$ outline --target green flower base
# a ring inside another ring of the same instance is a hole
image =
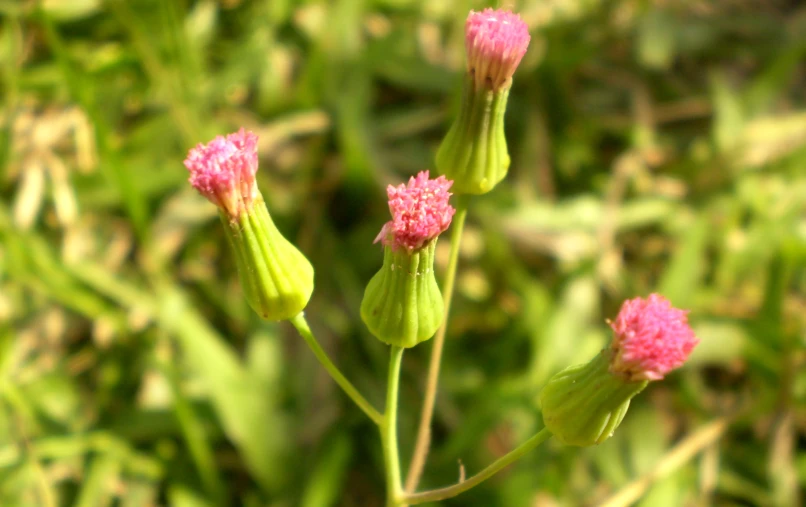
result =
[[[605,349],[587,364],[570,367],[553,376],[541,393],[541,404],[546,427],[562,442],[570,445],[587,446],[601,443],[612,435],[623,419],[629,407],[630,400],[647,386],[648,381],[630,382],[608,372],[611,353],[610,349]]]
[[[228,240],[235,254],[240,281],[248,302],[253,309],[264,319],[275,321],[290,319],[298,314],[305,308],[312,294],[314,285],[314,270],[307,258],[279,232],[271,218],[262,197],[258,195],[249,208],[233,221],[224,213],[220,214]]]
[[[443,319],[443,300],[435,278],[433,265],[436,239],[418,251],[410,252],[403,249],[395,251],[390,247],[385,247],[383,266],[370,281],[366,289],[361,306],[361,316],[371,333],[385,343],[406,348],[412,347],[430,338],[435,334]]]
[[[454,181],[451,191],[457,194],[484,194],[493,189],[507,174],[510,162],[504,131],[504,118],[511,81],[496,91],[483,86],[478,90],[472,75],[468,74],[463,87],[463,97],[459,114],[439,148],[436,157],[437,172]]]

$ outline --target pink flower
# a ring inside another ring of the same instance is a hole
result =
[[[687,311],[673,308],[667,299],[657,294],[651,294],[647,299],[637,298],[625,301],[622,306],[615,321],[609,324],[616,334],[610,346],[613,353],[609,369],[611,373],[621,375],[630,381],[653,380],[663,379],[664,375],[682,365],[699,341],[688,324]]]
[[[385,245],[395,249],[404,248],[410,251],[419,249],[448,228],[456,210],[448,202],[451,194],[448,190],[453,182],[442,176],[435,179],[429,179],[429,171],[423,171],[409,179],[408,185],[401,184],[396,187],[389,184],[387,191],[392,220],[384,225],[375,242],[381,241]]]
[[[496,90],[509,81],[518,66],[528,47],[530,40],[527,26],[518,15],[506,10],[495,10],[488,8],[480,12],[471,11],[465,23],[467,59],[467,70],[474,74],[477,89],[486,84]]]
[[[258,136],[251,132],[247,132],[242,128],[236,133],[230,134],[225,137],[218,136],[206,145],[200,144],[189,152],[184,164],[190,172],[189,182],[204,196],[223,210],[233,219],[238,217],[243,209],[250,204],[257,191],[255,176],[258,169],[257,144]]]

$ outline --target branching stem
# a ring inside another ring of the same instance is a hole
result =
[[[377,425],[382,425],[383,421],[383,417],[359,392],[334,364],[314,336],[306,320],[303,311],[290,320],[309,346],[318,360],[334,380],[362,411]]]
[[[451,233],[451,244],[449,260],[443,289],[444,309],[445,314],[441,325],[434,339],[429,365],[426,386],[414,451],[405,484],[406,492],[413,492],[417,487],[423,471],[431,443],[431,425],[433,416],[440,370],[441,360],[455,282],[461,239],[467,214],[467,197],[459,195]]]
[[[478,485],[482,482],[488,479],[532,450],[549,438],[552,434],[546,427],[535,435],[515,449],[500,458],[477,474],[460,483],[447,487],[419,493],[406,494],[401,500],[408,504],[418,504],[451,498]]]

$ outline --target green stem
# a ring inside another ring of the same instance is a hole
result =
[[[290,320],[300,334],[305,340],[319,361],[334,380],[362,411],[377,425],[382,425],[384,421],[384,417],[366,400],[334,364],[314,336],[304,316],[302,311],[298,315]]]
[[[432,348],[422,409],[417,434],[415,446],[405,485],[406,491],[412,492],[416,489],[423,471],[430,446],[431,438],[431,427],[436,397],[442,355],[454,288],[461,240],[468,208],[467,197],[459,195],[451,232],[451,243],[449,260],[443,289],[444,315],[442,323],[436,334]]]
[[[494,462],[477,474],[464,481],[452,486],[419,493],[409,494],[403,496],[402,501],[411,504],[418,504],[429,502],[442,500],[454,497],[480,484],[520,458],[535,448],[549,438],[552,434],[546,427],[542,430],[518,447]]]
[[[387,500],[387,507],[393,507],[398,505],[398,498],[402,495],[397,434],[397,412],[400,370],[404,348],[392,345],[391,349],[387,388],[386,404],[383,422],[380,427],[383,452],[386,474]]]

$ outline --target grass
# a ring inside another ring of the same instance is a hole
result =
[[[289,325],[261,322],[246,306],[214,209],[189,189],[181,162],[190,146],[244,126],[261,135],[260,185],[279,228],[303,250],[316,268],[316,290],[306,315],[329,353],[371,403],[382,407],[387,351],[362,326],[358,313],[363,287],[381,263],[381,248],[370,244],[386,217],[384,186],[433,165],[433,155],[456,109],[463,63],[463,23],[469,9],[486,6],[476,1],[358,0],[198,0],[0,0],[0,68],[3,92],[0,197],[0,505],[350,506],[383,505],[383,458],[372,425],[333,384]],[[553,372],[591,357],[608,339],[605,322],[626,298],[660,291],[690,314],[701,343],[689,365],[638,398],[614,438],[594,449],[565,448],[552,440],[492,480],[444,505],[629,505],[798,505],[804,492],[806,283],[806,100],[805,96],[806,10],[795,2],[684,2],[570,0],[509,2],[532,27],[532,45],[515,78],[506,122],[513,169],[495,192],[475,200],[468,217],[435,415],[434,446],[421,486],[432,488],[454,483],[463,467],[468,477],[536,433],[543,426],[535,399]],[[400,396],[401,457],[411,455],[428,358],[427,344],[405,354]],[[448,241],[441,242],[437,262],[445,269]]]

